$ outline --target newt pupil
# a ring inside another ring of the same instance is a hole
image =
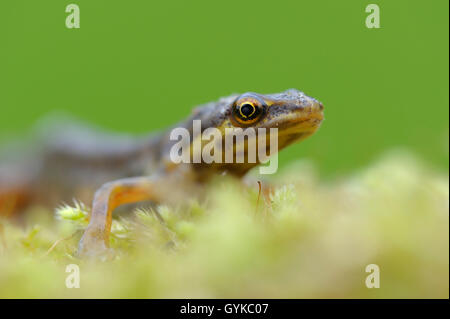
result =
[[[241,112],[245,117],[249,117],[254,111],[254,106],[253,106],[249,104],[244,104],[241,108]]]

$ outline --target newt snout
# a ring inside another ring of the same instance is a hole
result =
[[[319,106],[319,110],[323,111],[324,107],[322,103],[320,102],[318,102]]]

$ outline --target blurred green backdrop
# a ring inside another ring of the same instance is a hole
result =
[[[29,130],[37,119],[52,110],[63,109],[78,117],[114,130],[139,133],[162,128],[185,117],[193,106],[236,92],[252,91],[270,93],[295,87],[322,101],[325,105],[326,119],[320,131],[314,137],[281,153],[280,164],[299,157],[313,158],[324,174],[338,174],[364,165],[385,150],[397,146],[404,146],[415,151],[436,166],[448,170],[448,66],[448,1],[375,0],[357,1],[314,0],[294,1],[117,1],[95,0],[39,1],[3,0],[0,6],[0,137]],[[381,29],[366,29],[365,24],[365,7],[370,3],[379,4],[381,11]],[[79,4],[81,12],[81,29],[65,28],[65,6],[71,3]]]

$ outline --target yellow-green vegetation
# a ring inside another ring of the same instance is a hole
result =
[[[85,226],[87,208],[79,203],[57,209],[57,219],[44,210],[35,208],[19,226],[3,220],[2,243],[0,258],[0,297],[63,298],[83,297],[146,298],[194,297],[317,298],[449,298],[449,199],[448,172],[435,172],[409,154],[395,152],[386,156],[365,169],[343,178],[323,181],[309,162],[296,162],[265,183],[271,183],[276,191],[269,197],[262,197],[257,208],[257,187],[243,188],[242,184],[226,178],[214,181],[205,200],[200,202],[192,200],[174,207],[143,208],[114,221],[111,245],[117,256],[108,262],[83,261],[76,258],[75,251],[81,228]],[[80,265],[81,288],[66,289],[67,264]],[[365,284],[367,264],[377,264],[380,268],[380,288],[368,289]]]

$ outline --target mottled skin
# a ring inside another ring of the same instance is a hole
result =
[[[323,118],[323,107],[321,103],[297,90],[292,89],[278,94],[263,95],[254,93],[246,93],[242,95],[234,95],[197,107],[189,118],[161,133],[150,137],[139,139],[111,139],[106,137],[90,136],[84,132],[80,138],[65,126],[63,134],[51,134],[39,160],[35,166],[33,172],[15,182],[10,176],[7,183],[0,181],[0,212],[11,211],[11,203],[5,205],[8,199],[24,197],[30,202],[43,202],[53,206],[59,201],[74,198],[90,201],[94,188],[101,186],[95,193],[90,222],[79,244],[79,254],[85,256],[98,256],[108,251],[109,237],[113,210],[122,204],[148,200],[159,203],[176,202],[187,196],[194,196],[202,190],[202,185],[214,175],[223,173],[241,177],[259,163],[218,163],[174,164],[169,157],[171,147],[177,142],[169,139],[172,128],[183,127],[189,130],[192,136],[191,142],[199,137],[193,136],[193,120],[201,119],[201,131],[210,128],[218,128],[225,137],[225,128],[239,127],[244,128],[278,128],[278,150],[309,136],[318,129]],[[247,143],[240,145],[234,145],[233,151],[246,153]],[[11,177],[15,169],[8,169]],[[23,165],[19,171],[23,172]]]

